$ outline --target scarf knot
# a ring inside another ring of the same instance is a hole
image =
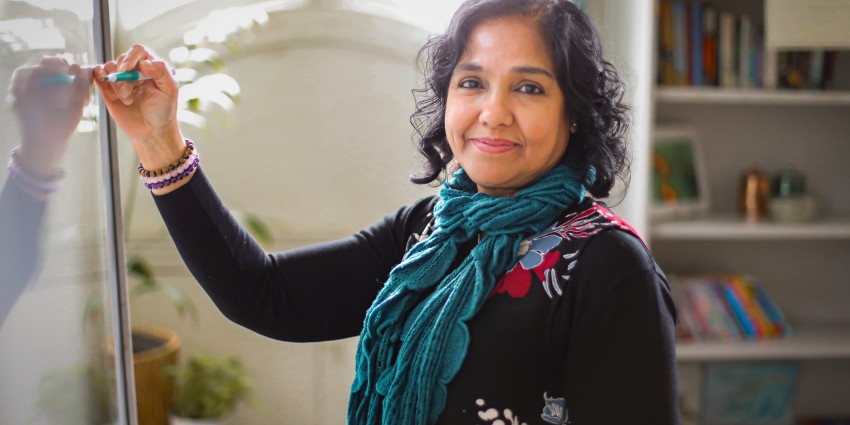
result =
[[[500,276],[516,263],[518,245],[524,237],[539,232],[554,221],[562,210],[579,202],[585,195],[581,175],[560,164],[529,186],[509,197],[496,197],[476,192],[476,185],[461,169],[440,189],[440,199],[434,208],[435,224],[430,236],[414,245],[390,274],[388,280],[367,312],[356,355],[356,372],[349,405],[349,424],[400,424],[425,425],[435,423],[445,406],[447,385],[460,368],[469,345],[469,333],[466,323],[478,312]],[[487,234],[455,270],[449,270],[458,254],[458,245],[483,233]]]

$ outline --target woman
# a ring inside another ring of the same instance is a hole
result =
[[[625,171],[626,107],[620,103],[623,86],[612,66],[602,59],[599,39],[587,16],[566,0],[474,0],[462,4],[446,33],[425,45],[427,88],[414,116],[428,166],[413,182],[426,183],[443,178],[446,167],[458,170],[448,175],[438,197],[422,199],[347,239],[268,256],[232,219],[196,162],[176,123],[176,85],[166,68],[139,45],[94,72],[112,116],[132,139],[156,203],[187,266],[227,318],[264,335],[288,341],[320,341],[360,335],[349,409],[349,423],[420,424],[520,423],[589,424],[677,424],[674,340],[675,310],[665,278],[634,231],[600,203],[584,196],[606,197],[617,175]],[[154,78],[147,82],[114,85],[100,81],[105,74],[134,69]],[[154,180],[163,166],[167,181]]]

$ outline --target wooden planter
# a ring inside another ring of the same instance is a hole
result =
[[[163,367],[177,362],[180,345],[179,337],[173,332],[166,329],[151,327],[133,326],[132,330],[134,371],[138,424],[143,425],[169,425],[169,416],[173,394],[173,387],[171,379],[166,377],[162,372]]]

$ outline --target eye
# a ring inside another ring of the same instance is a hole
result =
[[[469,89],[480,88],[481,86],[480,82],[474,79],[467,79],[459,82],[458,85],[459,88],[464,88]]]
[[[527,94],[536,95],[540,95],[544,93],[542,89],[538,86],[534,84],[527,84],[529,83],[521,85],[518,90],[523,93]]]

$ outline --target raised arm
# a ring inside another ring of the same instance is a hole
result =
[[[21,129],[21,143],[14,151],[8,169],[10,173],[0,191],[0,327],[29,282],[36,276],[41,259],[40,240],[47,201],[64,174],[61,169],[71,136],[82,116],[84,105],[88,103],[92,77],[91,69],[69,64],[65,59],[58,57],[44,57],[38,64],[19,67],[14,71],[9,87],[9,96]]]
[[[280,253],[267,254],[234,219],[215,192],[200,168],[192,181],[182,188],[166,195],[153,198],[186,265],[223,314],[236,323],[272,338],[300,342],[339,339],[358,335],[367,310],[394,265],[401,260],[407,239],[417,226],[422,225],[431,205],[429,197],[407,207],[348,238]]]

